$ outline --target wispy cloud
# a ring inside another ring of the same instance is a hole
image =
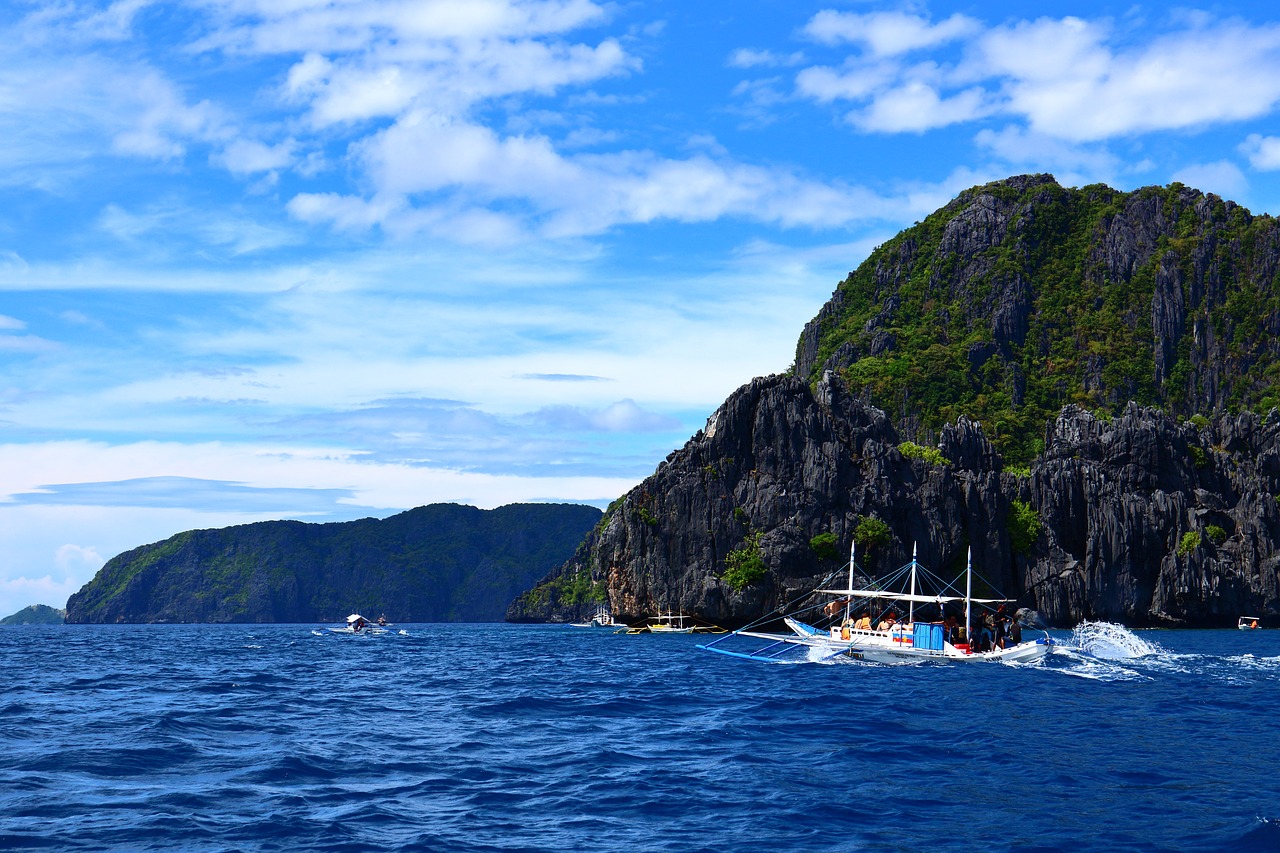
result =
[[[532,373],[534,374],[521,374],[519,378],[553,382],[603,382],[612,381],[605,377],[595,376],[591,375],[546,373],[547,374]]]
[[[105,482],[86,482],[42,485],[35,490],[11,495],[11,503],[18,505],[59,505],[181,508],[199,506],[209,511],[231,511],[248,513],[275,512],[287,506],[292,514],[329,513],[336,504],[351,501],[353,492],[343,489],[309,489],[247,486],[239,483],[174,476],[160,476]]]

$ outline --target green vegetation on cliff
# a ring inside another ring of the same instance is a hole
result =
[[[907,436],[923,439],[964,414],[979,421],[1007,462],[1027,463],[1041,450],[1045,424],[1071,402],[1105,415],[1115,415],[1131,400],[1187,418],[1205,412],[1252,410],[1261,413],[1280,402],[1280,288],[1276,287],[1280,252],[1276,221],[1178,184],[1123,193],[1101,185],[1066,190],[1047,176],[1030,176],[976,187],[876,249],[842,284],[799,342],[796,370],[813,385],[827,368],[837,371],[851,389],[890,414]]]

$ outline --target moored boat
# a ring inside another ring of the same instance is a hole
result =
[[[616,633],[638,634],[651,633],[665,634],[726,633],[726,629],[699,621],[695,617],[680,613],[675,613],[668,611],[651,618],[648,622],[630,627],[623,625]]]
[[[1259,617],[1253,616],[1241,616],[1238,620],[1238,629],[1243,630],[1255,630],[1261,628],[1261,621]]]
[[[647,626],[648,630],[653,633],[691,633],[695,632],[695,627],[683,613],[675,614],[669,612],[654,617]]]
[[[921,567],[914,552],[910,563],[883,580],[856,588],[854,581],[857,565],[851,548],[846,589],[820,588],[799,601],[790,613],[776,613],[699,648],[731,656],[767,662],[844,658],[885,663],[932,660],[963,662],[1035,662],[1049,654],[1054,644],[1048,634],[1024,641],[1021,627],[1008,609],[1014,601],[1002,598],[977,598],[972,595],[973,570],[970,550],[963,593]],[[759,630],[763,626],[779,620],[790,630],[789,634]],[[745,648],[733,638],[752,640],[754,645]],[[916,619],[917,608],[929,618]]]
[[[615,622],[608,608],[602,605],[596,611],[589,621],[569,623],[574,627],[582,627],[586,628],[593,627],[615,628],[621,625]]]

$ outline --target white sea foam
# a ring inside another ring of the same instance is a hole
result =
[[[1167,651],[1156,644],[1147,641],[1120,625],[1114,623],[1085,621],[1074,629],[1071,645],[1077,650],[1098,659],[1117,660],[1162,656],[1168,655]]]
[[[1046,660],[1055,670],[1067,675],[1093,680],[1106,681],[1124,681],[1149,679],[1149,676],[1113,660],[1085,653],[1076,648],[1060,644]]]

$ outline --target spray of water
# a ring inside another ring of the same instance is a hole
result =
[[[1148,642],[1122,626],[1114,623],[1086,621],[1077,626],[1074,631],[1071,644],[1074,648],[1095,658],[1114,660],[1139,658],[1166,654],[1165,650],[1153,643]]]

